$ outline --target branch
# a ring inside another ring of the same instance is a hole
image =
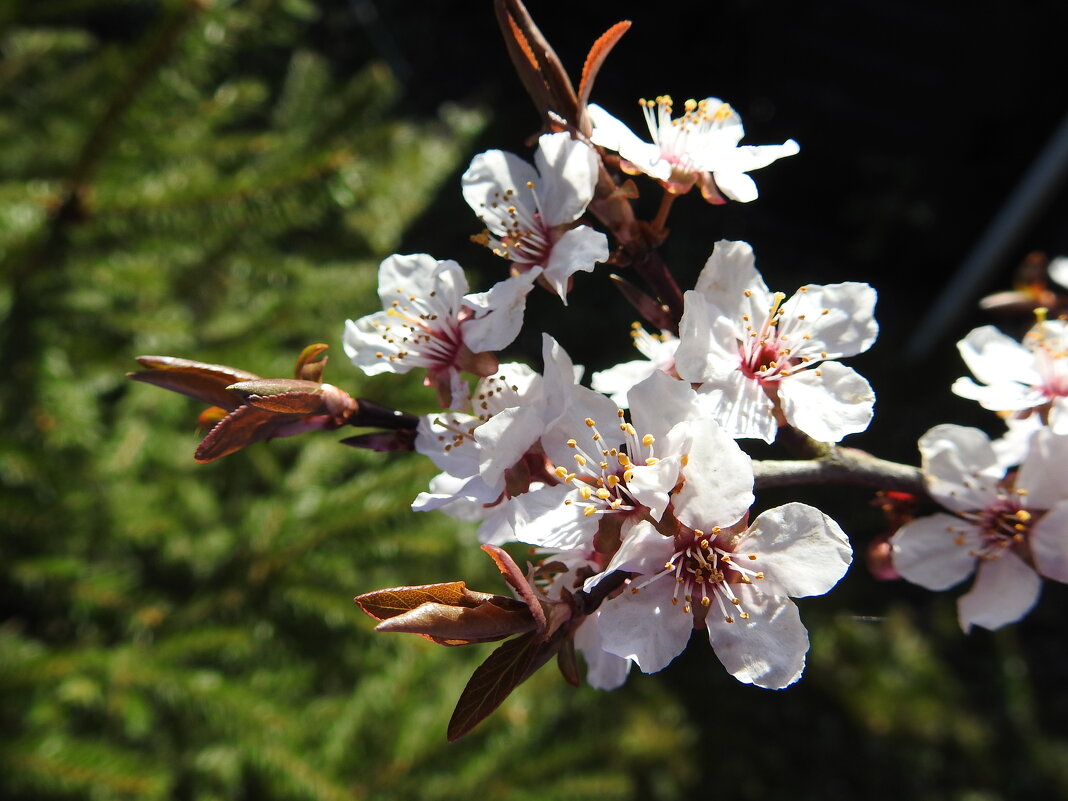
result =
[[[922,497],[929,497],[919,468],[878,458],[858,449],[832,447],[827,454],[818,458],[806,460],[775,461],[767,460],[753,462],[757,489],[808,484],[848,484],[886,490],[904,491]]]

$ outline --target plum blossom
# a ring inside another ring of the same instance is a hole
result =
[[[959,378],[952,386],[953,393],[978,402],[983,408],[1022,417],[1034,412],[1058,434],[1068,434],[1068,321],[1059,320],[1041,320],[1026,333],[1022,342],[1018,342],[989,325],[975,329],[958,343],[958,350],[971,372],[980,383],[966,377]]]
[[[489,375],[498,367],[493,352],[511,344],[522,326],[526,299],[540,268],[498,283],[486,293],[467,294],[468,285],[461,268],[454,260],[439,261],[426,254],[390,256],[379,265],[379,296],[385,310],[346,323],[343,348],[354,364],[370,376],[387,372],[404,373],[417,366],[429,370],[425,384],[437,388],[443,407],[466,407],[468,389],[460,375],[461,369],[477,375]]]
[[[688,454],[693,447],[715,448],[719,459],[707,468],[715,474],[718,494],[730,498],[737,520],[752,502],[752,473],[749,459],[711,418],[699,418],[700,402],[691,388],[685,383],[657,371],[630,391],[631,421],[608,398],[582,387],[575,387],[568,410],[541,435],[541,446],[553,465],[557,483],[513,499],[515,539],[538,546],[565,549],[586,547],[602,538],[611,543],[626,538],[630,530],[644,520],[662,520],[674,489],[689,475]]]
[[[799,152],[798,143],[791,139],[780,145],[756,146],[738,146],[744,132],[740,118],[731,106],[713,97],[698,101],[686,100],[682,117],[672,118],[673,100],[667,95],[651,100],[640,100],[652,143],[644,142],[620,121],[596,104],[588,105],[588,111],[593,127],[591,142],[619,153],[623,160],[622,168],[633,174],[644,173],[660,180],[667,191],[677,194],[688,192],[696,183],[707,202],[721,204],[728,198],[742,202],[753,201],[758,195],[756,185],[746,173],[767,166],[776,160]]]
[[[976,574],[971,590],[958,599],[958,619],[965,633],[974,625],[993,630],[1024,617],[1038,600],[1042,576],[1063,582],[1068,581],[1068,470],[1068,437],[1044,429],[1033,436],[1030,452],[1017,473],[1006,475],[987,436],[978,429],[942,424],[928,431],[919,441],[925,482],[932,497],[950,511],[907,522],[891,539],[894,566],[903,578],[932,590],[944,590]]]
[[[853,554],[847,538],[835,522],[815,508],[795,502],[766,511],[746,527],[747,508],[739,517],[737,491],[726,490],[713,477],[713,467],[720,456],[718,445],[696,438],[689,453],[686,481],[672,502],[679,524],[673,535],[666,536],[647,521],[635,527],[605,569],[605,575],[621,570],[632,574],[627,590],[601,604],[600,632],[603,650],[635,661],[644,673],[662,670],[686,647],[692,629],[705,627],[712,647],[728,671],[740,681],[775,690],[795,682],[803,671],[808,645],[808,635],[790,598],[827,593],[846,572]],[[597,582],[597,576],[586,583],[589,588]]]
[[[874,395],[866,379],[834,359],[861,353],[872,345],[879,330],[873,316],[876,294],[870,285],[855,282],[803,286],[788,301],[784,293],[771,293],[755,267],[752,247],[746,242],[719,241],[701,273],[695,290],[685,293],[685,309],[680,325],[680,343],[675,356],[675,370],[682,379],[699,385],[719,423],[733,436],[773,441],[780,424],[791,425],[819,441],[834,442],[867,428],[873,413]]]
[[[668,331],[662,331],[658,334],[649,334],[640,323],[634,322],[631,327],[631,335],[633,343],[645,359],[621,363],[605,370],[593,373],[591,377],[591,385],[594,390],[608,395],[620,408],[627,409],[627,392],[639,382],[658,371],[673,374],[675,361],[674,356],[679,343],[678,338]]]
[[[562,132],[540,136],[534,167],[513,154],[498,150],[490,150],[475,156],[462,178],[463,197],[488,228],[484,241],[497,255],[510,260],[513,274],[525,273],[536,267],[543,267],[542,280],[565,301],[570,277],[577,271],[592,272],[596,263],[606,261],[609,255],[607,237],[585,225],[574,226],[592,200],[598,172],[598,159],[594,149]]]

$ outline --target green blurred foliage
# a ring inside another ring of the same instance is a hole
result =
[[[949,597],[929,601],[921,617],[862,578],[848,577],[841,600],[802,603],[814,639],[808,675],[798,688],[773,694],[736,685],[698,638],[665,678],[635,677],[614,695],[567,687],[551,667],[538,673],[468,738],[449,746],[444,735],[453,704],[488,647],[445,649],[416,638],[376,636],[350,598],[384,586],[463,579],[480,591],[504,590],[470,531],[439,515],[412,515],[407,506],[434,471],[425,459],[344,449],[330,433],[262,444],[206,467],[193,464],[195,403],[122,377],[138,353],[177,355],[283,377],[306,343],[339,343],[342,321],[375,309],[376,266],[441,190],[461,202],[453,182],[485,120],[477,110],[447,106],[401,115],[402,85],[378,62],[349,75],[311,45],[318,4],[297,0],[58,0],[15,4],[0,13],[0,363],[2,537],[0,541],[0,797],[7,799],[485,799],[677,799],[685,793],[750,798],[898,797],[973,800],[1068,796],[1068,736],[1054,704],[1031,683],[1038,651],[1009,631],[962,644]],[[340,357],[328,369],[326,380],[389,405],[420,412],[434,402],[415,376],[366,379]],[[875,608],[880,619],[869,623],[840,610]]]

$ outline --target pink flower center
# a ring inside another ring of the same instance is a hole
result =
[[[635,594],[656,581],[673,581],[672,603],[686,614],[696,611],[703,616],[715,601],[725,622],[734,623],[736,616],[744,620],[750,618],[732,587],[739,584],[752,584],[754,580],[764,580],[764,573],[753,568],[758,555],[735,553],[720,528],[714,527],[707,535],[701,531],[685,529],[674,538],[675,550],[661,571],[630,587]]]

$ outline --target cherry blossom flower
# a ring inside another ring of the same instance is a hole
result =
[[[680,325],[680,343],[675,356],[675,370],[683,380],[699,384],[720,424],[734,436],[774,440],[777,428],[786,422],[819,441],[836,442],[867,427],[873,415],[874,395],[866,379],[834,359],[860,353],[871,347],[879,330],[873,316],[876,293],[868,284],[854,282],[803,286],[788,301],[784,293],[770,293],[755,266],[752,248],[745,242],[719,241],[700,275],[695,290],[685,293],[685,309]]]
[[[634,345],[646,358],[619,364],[606,370],[593,373],[591,377],[591,385],[593,389],[607,395],[621,408],[627,409],[627,392],[639,382],[658,371],[673,374],[675,361],[674,356],[680,340],[668,331],[662,331],[658,334],[650,334],[636,321],[631,328],[631,335]]]
[[[385,310],[345,323],[344,346],[347,356],[369,376],[387,372],[404,373],[417,366],[428,369],[426,385],[436,387],[443,406],[460,408],[467,405],[468,388],[459,375],[462,369],[477,375],[490,375],[498,365],[492,352],[510,345],[522,326],[526,299],[540,268],[498,283],[486,293],[466,294],[468,286],[461,267],[454,261],[438,261],[425,254],[391,256],[381,263],[379,273],[379,296]]]
[[[596,263],[606,261],[609,254],[606,235],[584,225],[574,226],[592,200],[598,172],[598,156],[587,144],[573,140],[566,132],[540,136],[534,167],[513,154],[493,149],[475,156],[462,178],[463,197],[488,228],[484,241],[498,255],[509,260],[514,274],[524,273],[536,267],[544,268],[542,278],[565,302],[570,276],[579,271],[592,272]]]
[[[892,538],[894,566],[904,579],[932,590],[945,590],[976,574],[971,590],[958,599],[958,618],[965,633],[974,625],[993,630],[1024,617],[1038,600],[1042,575],[1062,582],[1068,581],[1068,470],[1068,437],[1044,429],[1033,436],[1030,452],[1017,473],[1006,476],[988,437],[978,429],[942,424],[928,431],[919,441],[924,477],[930,495],[951,512],[919,518],[901,527]]]
[[[730,494],[738,519],[752,502],[752,474],[749,459],[711,418],[700,418],[700,402],[693,390],[685,383],[658,372],[634,387],[629,394],[632,422],[605,396],[576,385],[566,413],[545,431],[540,440],[545,453],[555,467],[556,484],[513,499],[515,539],[538,546],[566,549],[589,546],[598,535],[614,540],[626,539],[629,530],[643,520],[660,520],[665,514],[671,493],[688,474],[688,454],[698,441],[717,450],[718,460],[707,468],[715,474],[720,496]]]
[[[961,356],[979,383],[967,377],[958,378],[952,386],[953,392],[962,397],[977,401],[984,409],[1024,416],[1033,410],[1058,433],[1068,434],[1068,320],[1041,320],[1026,333],[1021,344],[989,325],[972,330],[957,346]]]
[[[596,104],[588,105],[588,112],[593,125],[591,142],[619,153],[624,160],[622,167],[631,174],[644,173],[660,180],[665,189],[672,193],[686,193],[696,184],[707,202],[722,204],[728,198],[742,202],[753,201],[758,195],[756,185],[746,173],[767,166],[776,160],[799,152],[799,145],[792,138],[781,145],[755,146],[738,146],[744,131],[740,118],[731,106],[712,96],[700,101],[686,100],[682,117],[672,118],[673,102],[670,96],[661,96],[654,100],[640,100],[652,142],[644,142],[625,125]]]
[[[845,573],[852,559],[850,543],[836,523],[815,508],[794,502],[762,513],[747,527],[738,514],[739,493],[714,479],[712,470],[720,456],[718,443],[696,438],[690,451],[685,482],[672,503],[680,525],[673,536],[665,536],[647,521],[635,527],[607,566],[603,575],[622,570],[632,574],[628,589],[601,604],[600,633],[604,650],[635,661],[643,672],[653,673],[667,666],[686,646],[693,628],[706,628],[712,647],[728,671],[740,681],[775,690],[797,681],[803,671],[809,638],[791,598],[827,593]],[[597,576],[586,584],[591,588],[598,580]]]

